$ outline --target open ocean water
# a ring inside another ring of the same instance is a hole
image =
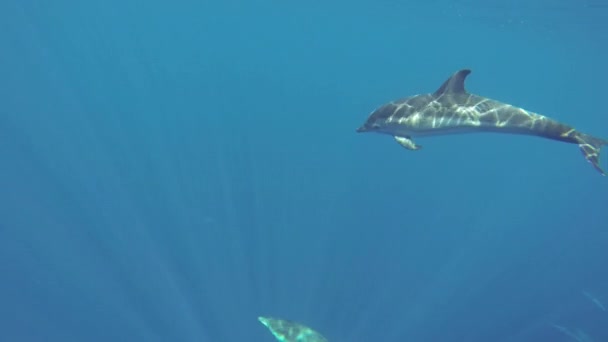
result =
[[[419,139],[422,151],[406,151],[386,135],[354,133],[374,108],[402,96],[433,92],[457,69],[471,68],[467,90],[550,116],[596,136],[608,138],[607,80],[608,76],[608,3],[603,0],[560,0],[298,1],[73,1],[5,0],[0,3],[0,341],[135,341],[272,342],[275,338],[256,319],[261,315],[298,321],[314,328],[331,342],[480,341],[608,341],[608,178],[598,175],[574,145],[525,136],[474,134]],[[602,167],[608,168],[608,153],[603,152]]]

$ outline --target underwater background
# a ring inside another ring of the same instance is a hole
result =
[[[608,4],[604,0],[498,1],[491,0],[367,1],[72,1],[4,0],[0,6],[0,341],[274,341],[274,337],[256,320],[259,315],[296,320],[312,327],[333,342],[406,341],[608,341],[608,179],[597,174],[574,145],[531,137],[484,134],[418,139],[424,150],[409,152],[384,135],[354,133],[374,108],[396,98],[433,91],[457,69],[471,68],[467,90],[555,118],[590,134],[607,138]],[[606,151],[601,164],[608,168]]]

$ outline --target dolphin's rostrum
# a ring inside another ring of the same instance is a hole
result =
[[[410,150],[417,150],[422,147],[414,142],[413,137],[462,133],[489,132],[529,135],[570,143],[577,144],[585,157],[601,175],[606,175],[599,164],[600,150],[603,145],[607,145],[608,141],[579,132],[574,128],[539,114],[533,113],[517,107],[467,92],[465,88],[465,79],[472,72],[466,68],[455,73],[449,78],[434,93],[408,97],[383,105],[370,114],[366,122],[356,132],[374,132],[392,135],[399,144]]]

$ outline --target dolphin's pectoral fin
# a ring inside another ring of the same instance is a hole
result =
[[[416,144],[410,137],[394,136],[394,138],[400,145],[409,150],[418,150],[422,148],[422,146]]]
[[[321,334],[306,326],[286,320],[266,317],[258,317],[258,320],[268,328],[278,341],[285,342],[328,342]]]

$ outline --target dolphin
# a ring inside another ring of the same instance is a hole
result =
[[[384,104],[371,113],[364,124],[355,131],[360,132],[373,132],[391,135],[402,146],[409,150],[418,150],[422,147],[414,142],[413,137],[481,132],[505,133],[534,136],[578,145],[584,156],[601,175],[606,175],[599,164],[600,153],[602,146],[607,145],[608,141],[580,132],[572,127],[542,115],[525,110],[521,108],[467,92],[465,88],[465,79],[472,71],[468,69],[463,69],[456,72],[450,77],[433,93],[407,97]]]
[[[302,324],[287,320],[269,317],[259,316],[258,320],[269,329],[278,341],[283,342],[327,342],[327,339],[319,333],[312,329]]]

